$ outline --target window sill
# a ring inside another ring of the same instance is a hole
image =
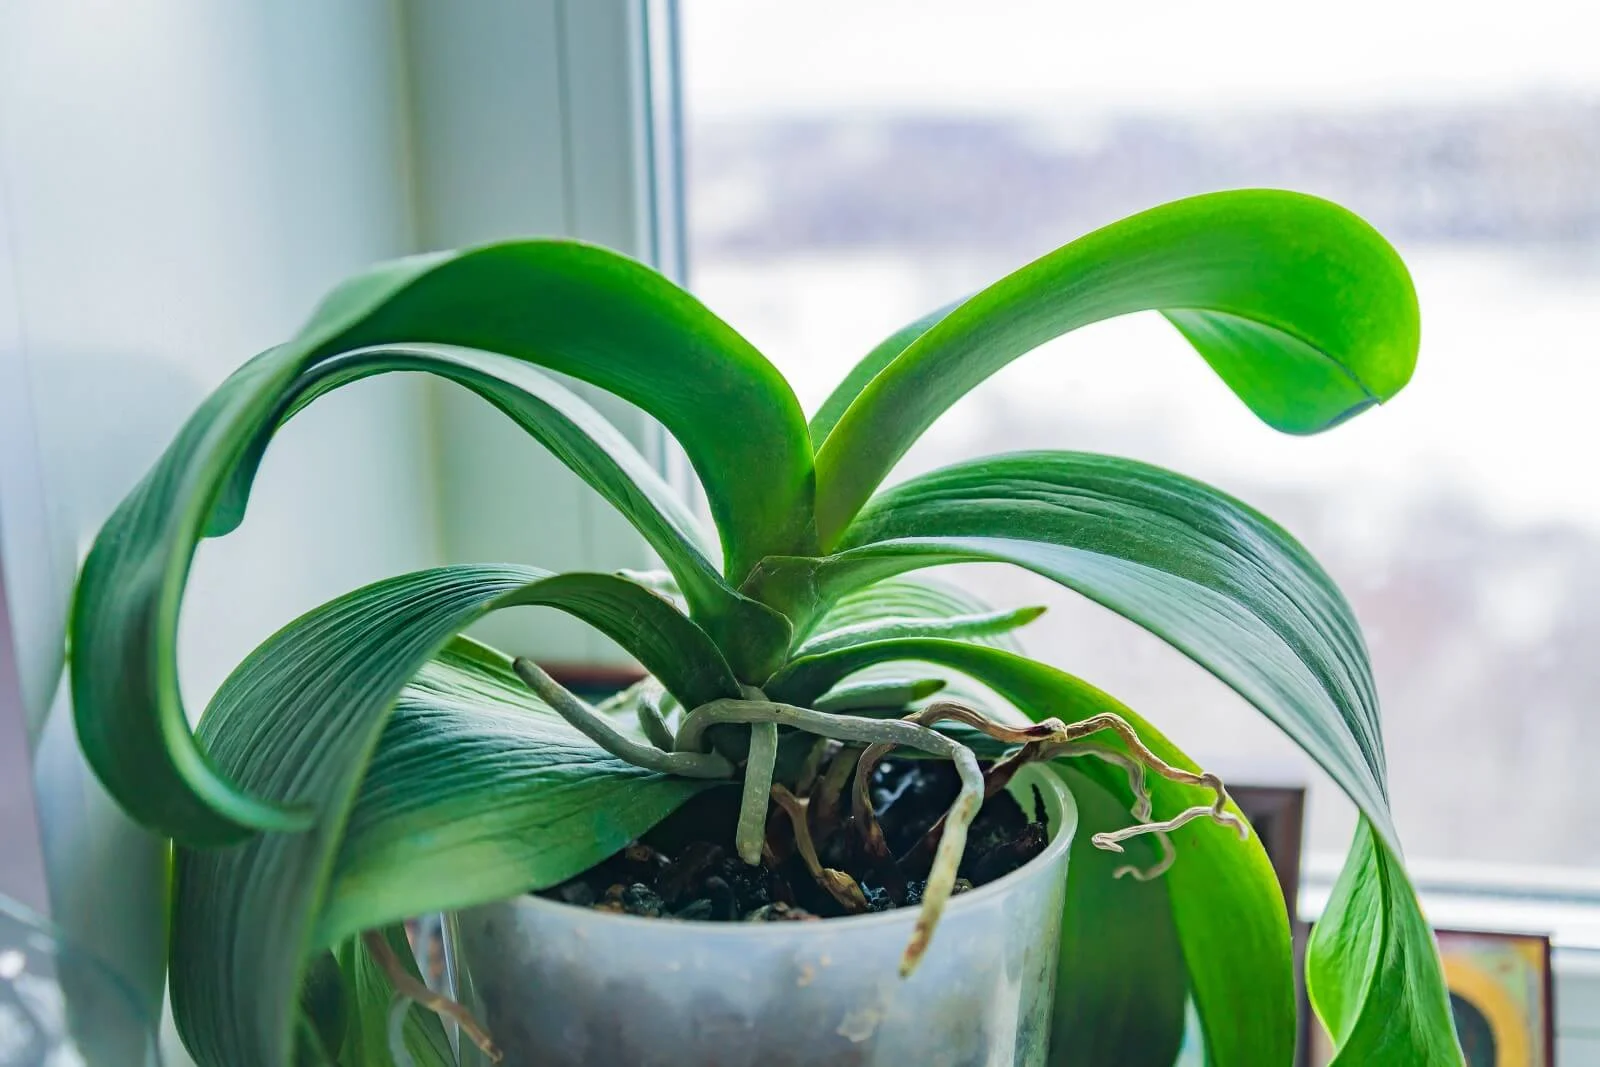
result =
[[[1600,877],[1564,869],[1415,862],[1408,865],[1429,920],[1440,928],[1549,935],[1552,939],[1557,1061],[1564,1065],[1600,1064]],[[1300,916],[1314,919],[1324,907],[1339,868],[1339,858],[1313,855],[1306,860],[1299,901]]]

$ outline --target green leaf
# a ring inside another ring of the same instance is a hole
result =
[[[337,958],[330,952],[323,952],[310,962],[301,990],[300,1005],[302,1020],[296,1043],[296,1064],[314,1067],[338,1063],[351,1024],[352,996]]]
[[[235,468],[223,500],[212,516],[213,533],[227,533],[241,521],[253,478],[270,439],[287,420],[328,392],[364,378],[388,372],[429,372],[467,387],[506,414],[627,518],[666,564],[693,617],[726,650],[758,673],[764,660],[780,654],[790,638],[790,625],[780,614],[734,591],[707,557],[699,524],[682,500],[629,441],[578,395],[520,359],[489,352],[434,345],[403,345],[360,350],[326,360],[300,376],[279,402],[280,415],[258,434],[244,460]],[[519,491],[515,479],[507,479],[507,492]]]
[[[1422,1061],[1455,1042],[1438,957],[1404,868],[1388,802],[1377,699],[1363,640],[1347,602],[1309,554],[1282,529],[1236,500],[1190,479],[1128,460],[1068,453],[1026,453],[953,466],[895,487],[874,500],[843,537],[844,552],[801,566],[768,561],[761,574],[771,603],[793,594],[821,601],[917,567],[965,561],[1009,561],[1075,589],[1162,637],[1240,693],[1291,736],[1354,799],[1379,843],[1364,850],[1359,835],[1350,860],[1361,872],[1339,886],[1341,894],[1368,893],[1349,902],[1336,898],[1318,936],[1326,947],[1310,975],[1313,987],[1356,981],[1355,995],[1324,994],[1343,1020],[1386,1015],[1385,1031]],[[1367,981],[1372,960],[1391,960],[1390,968]],[[1398,981],[1420,995],[1389,1000]],[[1385,888],[1374,897],[1362,878]],[[790,584],[789,570],[804,579]]]
[[[1060,761],[1057,767],[1079,806],[1079,830],[1071,846],[1053,1019],[1051,1062],[1056,1067],[1093,1067],[1102,1063],[1125,1067],[1172,1067],[1182,1043],[1188,985],[1181,944],[1174,922],[1165,878],[1144,882],[1114,878],[1114,871],[1129,858],[1093,847],[1092,835],[1132,824],[1128,802],[1100,784],[1092,760]]]
[[[1071,452],[1029,452],[957,464],[898,485],[873,500],[843,538],[844,552],[823,561],[814,579],[823,596],[858,587],[878,575],[959,559],[1009,562],[1040,573],[1128,617],[1178,648],[1245,696],[1324,766],[1391,839],[1395,838],[1388,810],[1378,706],[1364,643],[1350,607],[1326,573],[1289,534],[1248,506],[1198,481],[1133,460]]]
[[[313,942],[326,945],[380,922],[437,910],[450,910],[557,884],[618,851],[685,800],[716,782],[660,776],[609,756],[537,701],[499,653],[458,638],[407,685],[382,735],[344,832]]]
[[[1461,1064],[1447,990],[1439,980],[1437,946],[1398,861],[1390,855],[1365,820],[1358,827],[1352,848],[1308,947],[1307,972],[1310,997],[1339,1049],[1331,1067],[1359,1067],[1366,1064]]]
[[[819,448],[844,413],[869,382],[913,342],[939,322],[962,302],[958,301],[928,314],[902,327],[881,342],[856,364],[826,399],[808,425],[812,439]]]
[[[852,645],[904,637],[943,637],[965,639],[990,636],[1009,632],[1037,619],[1046,609],[1038,605],[1013,610],[949,616],[941,618],[887,616],[874,621],[857,623],[822,632],[803,643],[795,652],[795,656],[803,657],[841,649]]]
[[[818,535],[824,549],[830,549],[856,512],[918,437],[954,402],[1016,357],[1081,326],[1136,311],[1161,310],[1253,412],[1278,429],[1298,433],[1318,432],[1392,396],[1410,379],[1420,332],[1415,294],[1404,265],[1386,241],[1358,217],[1327,201],[1288,192],[1249,189],[1190,198],[1145,211],[1080,238],[991,285],[942,317],[871,377],[820,444],[816,458]]]
[[[318,363],[299,376],[277,401],[278,415],[263,426],[229,479],[224,496],[211,516],[210,536],[229,533],[242,521],[253,480],[272,437],[295,415],[329,392],[368,377],[394,372],[427,372],[471,389],[508,416],[623,514],[660,556],[690,604],[702,608],[719,606],[732,594],[707,556],[699,524],[681,500],[630,442],[584,399],[525,361],[496,353],[438,345],[392,345],[347,353]],[[507,494],[527,491],[509,473],[504,483]]]
[[[162,458],[104,525],[84,566],[75,596],[70,638],[75,719],[84,754],[112,795],[135,819],[167,836],[194,842],[236,839],[244,830],[304,830],[311,813],[251,796],[220,775],[190,733],[177,682],[175,636],[185,580],[202,531],[221,532],[239,517],[249,468],[258,460],[267,434],[290,413],[306,372],[345,353],[387,344],[460,346],[491,351],[578,377],[640,405],[677,437],[700,476],[722,537],[726,570],[740,578],[762,554],[813,551],[811,447],[802,414],[786,382],[758,352],[690,296],[644,266],[602,249],[566,241],[517,241],[456,253],[416,257],[380,266],[337,288],[292,342],[255,357],[220,386],[184,425]],[[482,363],[469,374],[484,384]]]
[[[938,678],[905,679],[901,678],[886,678],[836,687],[814,701],[812,706],[817,710],[832,713],[869,714],[873,712],[900,713],[909,705],[928,698],[946,687],[946,681]]]
[[[442,257],[422,256],[385,265],[341,285],[322,304],[292,344],[309,352],[310,358],[382,344],[428,342],[503,352],[591,382],[650,412],[678,440],[699,476],[723,540],[727,573],[739,578],[761,555],[813,544],[809,434],[791,388],[764,356],[693,297],[650,268],[597,246],[560,239],[504,242]]]
[[[1214,1063],[1287,1065],[1292,1057],[1294,1038],[1294,986],[1287,914],[1275,874],[1257,838],[1241,843],[1228,828],[1199,819],[1172,835],[1180,856],[1164,879],[1193,994]],[[1145,719],[1095,687],[1067,673],[1004,650],[942,639],[907,639],[854,648],[797,662],[793,673],[776,689],[785,701],[872,664],[913,660],[940,664],[969,674],[1034,720],[1055,716],[1069,722],[1108,712],[1122,716],[1152,750],[1173,765],[1197,768]],[[1148,779],[1158,812],[1169,814],[1211,799],[1208,792],[1152,777]],[[1106,781],[1129,806],[1132,798],[1127,786]]]
[[[199,1062],[230,1067],[281,1067],[289,1058],[300,982],[312,953],[338,937],[322,934],[324,908],[337,901],[349,924],[381,925],[403,916],[349,905],[348,896],[429,906],[459,905],[474,885],[486,900],[505,895],[503,883],[456,866],[456,900],[425,903],[402,885],[372,888],[371,879],[335,880],[346,828],[363,829],[350,813],[402,687],[455,633],[493,609],[521,605],[551,605],[585,620],[625,646],[687,705],[740,692],[705,635],[661,598],[622,578],[606,575],[546,575],[527,567],[462,566],[418,572],[378,582],[322,606],[281,630],[248,657],[219,689],[200,725],[200,737],[221,771],[257,796],[309,806],[318,816],[306,833],[262,835],[230,849],[178,850],[174,931],[170,983],[173,1011],[186,1045]],[[457,830],[493,819],[494,789],[513,787],[528,765],[495,758],[495,749],[527,749],[560,763],[579,741],[541,748],[549,725],[522,700],[509,727],[502,717],[474,732],[435,723],[437,741],[406,749],[398,794],[376,778],[361,795],[429,826],[424,793],[458,805],[472,788],[458,777],[480,771],[486,787],[455,810]],[[588,812],[581,799],[533,785],[515,797],[544,807],[556,838],[572,832],[559,823]],[[687,792],[645,779],[634,787],[657,792],[643,801],[641,830],[671,811]],[[390,869],[382,878],[440,885],[442,874]],[[453,850],[471,845],[435,831],[439,848],[426,854],[460,859]],[[384,848],[382,829],[367,822],[366,853]],[[523,812],[520,832],[531,832],[537,816]],[[473,686],[491,691],[477,671]],[[501,842],[511,852],[528,846]]]
[[[886,579],[867,588],[844,594],[823,607],[817,599],[787,602],[788,607],[804,625],[796,627],[807,639],[854,626],[896,618],[909,619],[944,620],[962,616],[988,615],[994,611],[991,605],[966,589],[945,581],[919,576]],[[1022,649],[1010,632],[997,630],[987,633],[969,635],[969,639],[1015,651]],[[764,561],[752,575],[752,584],[760,588],[769,565]],[[1017,626],[1032,620],[1023,616]],[[807,561],[805,565],[814,568],[815,561]]]

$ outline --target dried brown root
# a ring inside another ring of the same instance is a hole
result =
[[[888,744],[874,744],[865,750],[856,765],[852,801],[852,814],[866,855],[877,863],[892,862],[893,859],[872,805],[870,794],[870,783],[879,762],[894,748]]]
[[[911,938],[900,965],[901,976],[908,976],[920,961],[945,906],[953,892],[969,828],[983,800],[983,774],[974,752],[942,733],[903,719],[875,720],[829,714],[782,703],[752,699],[739,700],[719,699],[697,707],[684,718],[676,739],[680,751],[695,752],[709,727],[722,723],[774,723],[818,735],[873,746],[907,746],[953,762],[962,786],[947,815],[945,835],[938,849],[925,886],[922,905]]]
[[[1107,712],[1070,725],[1060,740],[1050,742],[1041,747],[1040,758],[1068,758],[1088,754],[1122,767],[1128,773],[1135,800],[1131,810],[1137,825],[1093,835],[1090,842],[1099,849],[1122,853],[1124,841],[1147,834],[1156,834],[1163,855],[1150,869],[1124,865],[1114,870],[1114,877],[1131,876],[1142,882],[1162,875],[1174,863],[1175,853],[1168,834],[1199,817],[1208,817],[1219,824],[1232,827],[1243,841],[1249,837],[1249,825],[1227,808],[1230,801],[1225,785],[1217,775],[1206,772],[1193,772],[1170,765],[1147,747],[1124,718]],[[1201,787],[1212,791],[1215,800],[1211,804],[1193,806],[1167,820],[1153,821],[1152,800],[1144,775],[1145,768],[1175,783]],[[1082,739],[1109,729],[1127,746],[1128,753]]]
[[[873,807],[870,796],[870,783],[877,765],[892,749],[893,745],[875,744],[866,749],[855,763],[851,810],[854,823],[860,837],[863,854],[873,873],[896,905],[904,903],[908,889],[904,873],[892,855]]]
[[[361,937],[369,954],[386,976],[398,996],[408,999],[437,1014],[455,1021],[466,1036],[494,1063],[500,1063],[502,1055],[487,1031],[463,1005],[430,989],[406,970],[382,932],[378,930],[367,930]]]
[[[939,701],[905,717],[925,727],[941,721],[954,720],[979,730],[990,737],[1003,742],[1023,745],[1022,749],[1005,760],[997,762],[984,775],[984,800],[992,797],[1007,785],[1020,767],[1038,758],[1042,747],[1063,736],[1068,727],[1058,719],[1052,718],[1020,727],[1000,722],[969,706],[949,701]],[[944,832],[945,818],[941,817],[899,861],[917,868],[934,855]],[[859,770],[856,782],[858,801],[862,794],[863,778]],[[872,831],[863,827],[863,835]],[[875,820],[871,830],[877,830]]]
[[[841,749],[840,743],[831,739],[818,737],[813,742],[796,776],[795,791],[798,796],[808,795],[817,781],[825,764]]]
[[[855,772],[862,749],[846,745],[836,753],[811,794],[809,805],[809,823],[814,839],[828,839],[837,831],[842,823],[842,797]]]
[[[808,802],[797,797],[781,784],[774,784],[771,789],[771,797],[784,811],[792,826],[796,848],[813,877],[822,888],[851,914],[868,911],[868,903],[860,887],[850,875],[837,869],[824,867],[821,863],[808,827],[807,810]]]
[[[1128,778],[1129,788],[1135,800],[1129,812],[1140,822],[1147,822],[1153,818],[1153,798],[1147,783],[1144,765],[1125,753],[1110,746],[1088,741],[1080,741],[1072,744],[1069,749],[1056,753],[1054,758],[1071,758],[1079,756],[1091,756],[1122,769]]]
[[[1248,824],[1226,808],[1230,801],[1223,781],[1214,774],[1193,772],[1171,766],[1145,745],[1131,725],[1119,716],[1107,712],[1069,725],[1054,717],[1022,728],[995,721],[972,707],[940,701],[907,718],[925,726],[947,719],[957,720],[1001,741],[1023,744],[1020,750],[992,766],[983,779],[985,799],[1006,786],[1022,766],[1034,761],[1092,755],[1125,771],[1134,800],[1130,810],[1137,824],[1121,830],[1093,835],[1090,842],[1102,850],[1123,852],[1122,842],[1146,834],[1155,835],[1161,854],[1156,863],[1146,869],[1127,864],[1114,870],[1114,877],[1130,876],[1140,881],[1150,880],[1168,871],[1177,857],[1168,833],[1203,815],[1235,829],[1243,840],[1249,836]],[[1146,775],[1146,769],[1174,782],[1210,789],[1216,796],[1212,804],[1193,807],[1168,820],[1154,822],[1153,801]],[[916,865],[932,852],[944,829],[942,819],[900,861]],[[1084,739],[1106,730],[1116,734],[1129,751]],[[857,789],[862,788],[858,770]]]

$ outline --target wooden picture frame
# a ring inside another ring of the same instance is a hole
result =
[[[1312,1033],[1318,1029],[1311,1011],[1304,978],[1304,959],[1311,926],[1299,918],[1298,903],[1303,845],[1306,789],[1299,786],[1264,786],[1230,785],[1229,792],[1261,841],[1283,892],[1291,929],[1297,1004],[1296,1067],[1311,1067],[1313,1050]]]
[[[1554,989],[1550,939],[1545,935],[1450,929],[1435,930],[1468,1067],[1555,1067]],[[1325,1037],[1317,1035],[1314,1064],[1327,1064],[1333,1052]]]

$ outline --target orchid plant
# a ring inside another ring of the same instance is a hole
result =
[[[811,826],[804,807],[851,804],[853,832],[876,848],[866,775],[896,745],[956,763],[962,791],[927,845],[932,864],[905,970],[929,947],[977,804],[1023,762],[1043,763],[1068,780],[1086,833],[1073,845],[1056,1019],[1084,1063],[1170,1064],[1192,1002],[1212,1063],[1264,1067],[1294,1060],[1295,986],[1286,910],[1269,861],[1223,789],[1137,713],[1078,677],[1025,656],[1009,635],[1038,610],[995,611],[913,571],[962,562],[1007,562],[1057,582],[1150,630],[1237,691],[1331,774],[1362,812],[1346,864],[1308,947],[1309,992],[1346,1065],[1460,1064],[1437,952],[1405,870],[1390,810],[1377,697],[1362,636],[1346,600],[1301,544],[1259,512],[1203,483],[1130,459],[1058,450],[980,457],[880,488],[906,450],[958,399],[1018,356],[1085,324],[1137,311],[1159,311],[1256,416],[1288,434],[1319,433],[1393,396],[1411,377],[1420,336],[1414,288],[1397,254],[1368,224],[1329,202],[1282,191],[1236,191],[1172,202],[1098,230],[901,329],[867,353],[809,421],[773,364],[687,292],[627,257],[571,240],[519,240],[384,263],[338,286],[292,339],[251,359],[214,391],[102,529],[80,573],[71,628],[71,683],[81,747],[105,786],[135,819],[173,842],[170,996],[182,1040],[203,1067],[389,1063],[383,1027],[396,993],[435,1009],[406,1015],[406,1049],[418,1064],[450,1063],[438,1012],[489,1048],[493,1040],[457,1005],[423,987],[401,940],[400,921],[556,886],[620,851],[704,789],[738,790],[737,854],[758,865],[769,819]],[[385,372],[429,372],[475,392],[528,432],[630,520],[665,567],[664,573],[550,573],[517,562],[443,567],[392,577],[343,596],[286,625],[236,667],[192,730],[177,684],[176,623],[196,545],[239,526],[263,452],[280,427],[328,391]],[[606,633],[640,661],[648,681],[591,707],[527,659],[512,659],[460,634],[484,614],[515,605],[553,606]],[[698,476],[715,529],[713,538],[621,433],[545,370],[573,376],[636,404],[671,432]],[[813,873],[849,911],[862,893],[855,879],[808,856]],[[935,700],[937,670],[978,680],[985,699]]]

